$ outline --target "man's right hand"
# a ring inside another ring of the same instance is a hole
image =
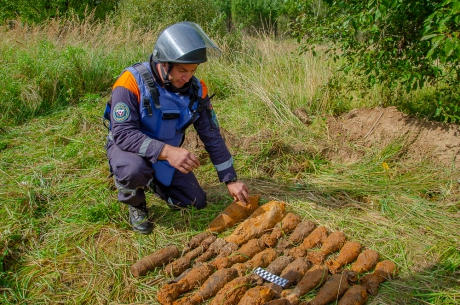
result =
[[[168,160],[169,164],[181,172],[185,174],[199,167],[200,163],[197,157],[184,148],[176,147],[166,144],[165,144],[158,158],[160,160]]]
[[[227,187],[230,193],[233,197],[235,201],[239,201],[246,205],[249,203],[249,192],[247,186],[241,181],[236,181],[227,184]]]

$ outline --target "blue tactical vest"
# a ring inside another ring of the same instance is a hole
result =
[[[196,77],[192,77],[192,83],[190,87],[189,95],[178,94],[168,91],[157,84],[153,79],[148,61],[143,63],[139,63],[125,69],[131,72],[137,82],[140,92],[139,112],[141,117],[140,126],[140,131],[153,139],[159,140],[172,146],[179,147],[182,142],[186,128],[198,119],[200,110],[200,106],[204,106],[204,101],[201,97],[202,93],[202,88],[201,84]],[[158,181],[167,186],[171,183],[175,169],[165,160],[159,160],[151,165],[156,170],[155,176]],[[110,105],[108,102],[104,117],[110,121]]]

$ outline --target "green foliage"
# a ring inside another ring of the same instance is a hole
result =
[[[444,83],[451,89],[460,84],[459,44],[459,1],[446,0],[442,2],[425,0],[417,1],[372,0],[360,1],[329,0],[323,2],[330,4],[321,11],[314,11],[308,4],[303,6],[293,28],[298,40],[302,42],[303,51],[314,49],[314,43],[329,43],[336,59],[339,50],[347,61],[342,67],[343,71],[357,73],[366,76],[369,87],[378,84],[391,90],[401,86],[408,92],[422,87],[427,84]],[[455,106],[460,100],[447,101],[443,95],[439,95],[436,115],[442,120],[457,121],[460,114]],[[449,97],[456,97],[452,93]]]
[[[450,87],[439,89],[436,93],[436,97],[435,104],[436,108],[435,110],[434,117],[440,119],[445,122],[449,122],[456,123],[460,122],[460,89],[458,86],[458,82],[452,85],[456,87]]]
[[[421,40],[429,40],[431,45],[426,57],[435,61],[439,61],[443,67],[441,77],[448,86],[442,87],[436,94],[436,107],[435,116],[444,121],[456,122],[460,122],[460,69],[459,65],[460,51],[460,1],[448,0],[444,0],[436,5],[434,11],[424,22],[424,35]]]
[[[435,6],[434,12],[424,21],[424,35],[421,40],[431,40],[431,47],[429,51],[426,55],[428,58],[439,59],[441,63],[457,63],[460,56],[460,1],[449,0],[445,0]]]
[[[130,22],[134,24],[139,28],[148,29],[162,28],[168,25],[183,21],[191,21],[196,23],[203,27],[206,32],[215,31],[220,31],[224,25],[222,22],[222,16],[214,3],[207,0],[198,0],[194,1],[188,0],[169,1],[155,0],[151,1],[143,0],[125,0],[120,3],[116,18],[123,23]]]
[[[276,21],[279,15],[280,8],[281,4],[279,0],[232,0],[231,3],[232,20],[234,24],[241,24],[248,29],[255,28],[256,30],[261,29],[269,30],[276,25]]]
[[[88,0],[20,0],[13,1],[5,0],[0,0],[0,24],[10,19],[15,19],[19,17],[23,22],[40,22],[68,14],[73,14],[82,18],[90,12],[94,11],[94,17],[97,19],[104,19],[107,15],[115,10],[118,0],[106,0],[102,1]]]
[[[212,2],[225,21],[225,23],[227,31],[229,31],[232,29],[231,10],[231,0],[213,0],[210,2]]]

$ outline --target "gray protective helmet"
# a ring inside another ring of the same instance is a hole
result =
[[[222,53],[220,50],[196,23],[186,21],[172,25],[163,30],[158,37],[153,50],[153,59],[157,62],[180,63],[186,63],[199,64],[207,61],[207,56],[218,56]]]

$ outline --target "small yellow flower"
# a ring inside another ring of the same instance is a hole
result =
[[[382,166],[384,169],[384,170],[388,171],[389,170],[389,166],[386,162],[382,162]]]

